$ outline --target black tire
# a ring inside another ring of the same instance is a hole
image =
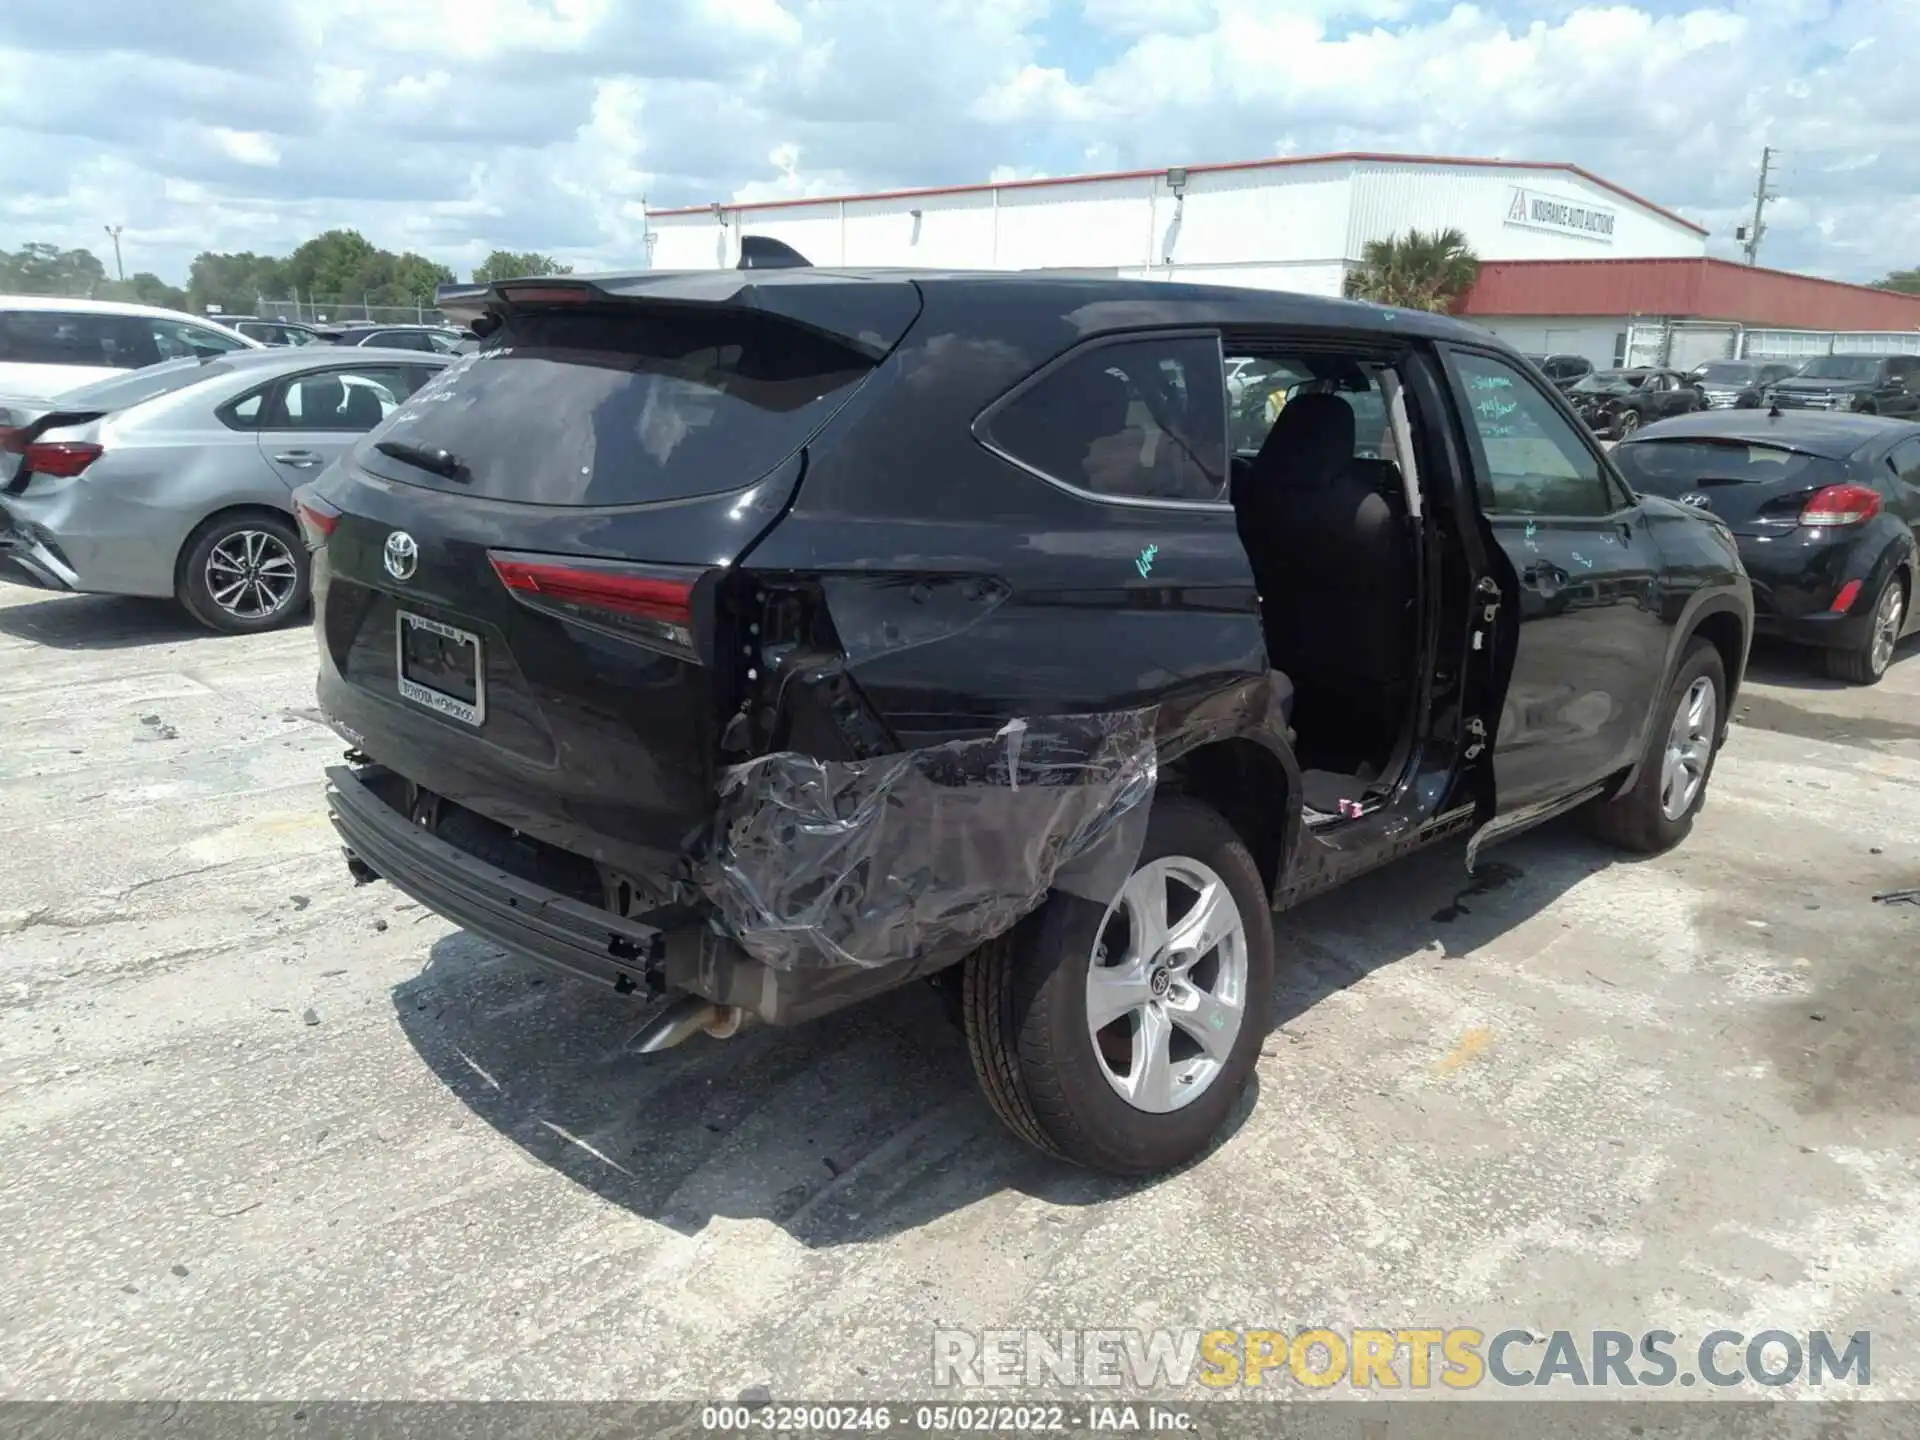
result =
[[[1247,1084],[1270,1022],[1274,971],[1272,918],[1266,890],[1245,843],[1218,812],[1188,797],[1157,795],[1136,872],[1151,862],[1176,857],[1198,861],[1222,881],[1244,924],[1247,963],[1240,1028],[1206,1089],[1182,1107],[1155,1114],[1132,1106],[1108,1081],[1088,1025],[1087,979],[1109,910],[1091,901],[1057,893],[1008,934],[989,943],[964,962],[961,998],[970,1055],[982,1089],[1000,1118],[1017,1136],[1043,1152],[1090,1168],[1121,1175],[1151,1174],[1179,1166],[1203,1152],[1218,1133]]]
[[[1626,409],[1621,412],[1616,421],[1616,434],[1618,439],[1623,440],[1629,438],[1641,428],[1644,418],[1636,409]]]
[[[212,517],[195,531],[183,548],[176,581],[176,595],[183,607],[204,626],[223,633],[254,633],[278,628],[306,613],[311,585],[309,552],[290,518],[264,511],[236,511]],[[257,573],[263,588],[249,588],[242,603],[234,608],[221,604],[209,579],[209,564],[217,551],[230,555],[223,547],[248,545],[247,536],[270,537],[271,543],[261,542],[258,552],[268,558]],[[265,608],[264,596],[277,596],[284,561],[292,565],[292,587],[272,608]]]
[[[1672,681],[1654,715],[1643,759],[1633,785],[1618,798],[1587,807],[1586,815],[1590,828],[1598,835],[1630,851],[1643,854],[1658,854],[1680,843],[1690,831],[1695,817],[1705,802],[1718,752],[1717,736],[1726,723],[1726,687],[1723,661],[1711,642],[1697,636],[1690,641]],[[1682,813],[1670,818],[1663,808],[1664,768],[1662,762],[1677,713],[1698,679],[1711,679],[1714,703],[1713,734],[1697,793]]]
[[[1871,624],[1862,640],[1855,646],[1843,649],[1828,649],[1823,652],[1826,670],[1831,677],[1855,685],[1874,685],[1884,677],[1893,657],[1890,649],[1883,657],[1875,654],[1878,624]],[[1904,572],[1894,571],[1875,594],[1869,614],[1877,621],[1891,591],[1899,597],[1900,614],[1896,620],[1894,642],[1896,646],[1910,603],[1910,588],[1905,582]]]

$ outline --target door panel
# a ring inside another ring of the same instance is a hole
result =
[[[1661,560],[1645,519],[1567,415],[1518,368],[1495,356],[1454,349],[1449,356],[1489,530],[1512,571],[1504,590],[1518,612],[1511,668],[1493,739],[1498,813],[1503,817],[1561,800],[1634,763],[1663,671],[1666,643],[1658,583]]]
[[[332,366],[289,378],[266,400],[267,418],[256,435],[261,453],[290,490],[310,481],[403,403],[417,384],[414,366]]]

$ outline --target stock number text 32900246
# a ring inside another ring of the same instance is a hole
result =
[[[897,1430],[908,1433],[1048,1433],[1080,1428],[1086,1420],[1062,1405],[952,1404],[796,1404],[763,1403],[707,1406],[700,1413],[703,1430],[751,1435],[758,1433],[874,1434]]]

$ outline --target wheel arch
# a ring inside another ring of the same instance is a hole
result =
[[[1296,842],[1300,813],[1298,768],[1260,740],[1246,735],[1211,740],[1186,752],[1163,767],[1159,784],[1216,808],[1246,844],[1270,898],[1277,892]]]
[[[1721,661],[1727,691],[1722,698],[1721,734],[1723,738],[1732,721],[1735,701],[1743,680],[1752,634],[1751,612],[1743,610],[1734,596],[1725,593],[1708,599],[1681,625],[1676,628],[1656,695],[1664,698],[1693,640],[1703,639],[1713,646]],[[1621,796],[1633,787],[1645,763],[1645,752],[1651,741],[1650,733],[1643,733],[1640,754],[1619,781],[1604,792],[1609,798]],[[1656,706],[1650,708],[1647,720],[1650,726]]]

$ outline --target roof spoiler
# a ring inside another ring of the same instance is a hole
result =
[[[919,288],[910,278],[857,275],[816,269],[803,260],[764,262],[756,252],[742,256],[771,272],[762,276],[738,269],[701,271],[654,270],[632,273],[509,279],[486,284],[442,285],[436,290],[436,307],[483,339],[498,329],[512,310],[574,306],[717,307],[787,322],[806,328],[874,361],[886,357],[918,316],[921,302]],[[769,242],[790,256],[795,252],[778,242]]]
[[[811,262],[790,246],[773,238],[756,235],[742,235],[740,243],[740,256],[736,269],[810,268]]]

